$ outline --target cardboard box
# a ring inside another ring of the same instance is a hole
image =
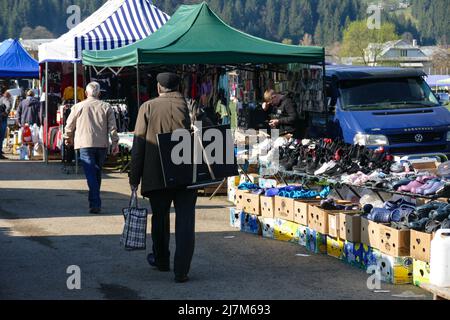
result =
[[[261,196],[260,199],[261,216],[263,217],[270,218],[274,218],[275,216],[274,211],[275,213],[275,198],[273,197],[269,197]]]
[[[307,239],[307,229],[308,227],[301,225],[299,225],[298,229],[297,233],[298,232],[299,245],[306,247]]]
[[[322,209],[316,205],[311,204],[309,207],[308,223],[308,227],[314,230],[323,234],[328,234],[328,213],[331,211],[327,211]]]
[[[376,249],[380,249],[380,231],[379,229],[382,225],[369,220],[365,218],[361,218],[361,243],[362,243],[368,246]]]
[[[378,271],[381,277],[381,280],[389,283],[397,285],[404,284],[413,284],[413,259],[410,257],[395,257],[391,256],[381,253],[381,258],[378,262]]]
[[[273,218],[267,218],[261,217],[259,218],[262,231],[262,235],[264,238],[273,239],[274,239],[275,225],[275,219]]]
[[[329,213],[328,216],[328,235],[331,237],[335,238],[339,238],[340,228],[340,214],[338,213]]]
[[[388,226],[381,225],[379,228],[380,240],[380,251],[385,254],[395,257],[401,257],[410,256],[410,230],[399,230],[392,228]]]
[[[238,210],[242,210],[244,206],[244,195],[250,191],[246,190],[236,190],[236,207]]]
[[[260,225],[259,221],[258,216],[249,214],[244,212],[241,212],[240,218],[241,228],[240,227],[241,232],[243,232],[258,235],[262,235],[261,225]]]
[[[236,176],[232,177],[228,177],[227,180],[227,184],[228,188],[237,188],[239,186],[240,182],[240,178],[239,176]]]
[[[432,234],[411,230],[410,233],[410,254],[412,258],[418,260],[426,262],[430,262],[430,258],[431,242],[433,238]]]
[[[320,200],[303,200],[301,201],[295,201],[294,206],[294,222],[298,223],[304,226],[308,226],[309,205],[316,204],[320,203]]]
[[[227,193],[227,200],[235,205],[236,205],[236,194],[237,188],[235,187],[229,187]]]
[[[357,213],[339,213],[339,232],[338,236],[342,239],[348,241],[356,243],[361,243],[361,216]]]
[[[414,169],[415,173],[426,172],[430,173],[431,174],[436,174],[440,163],[433,159],[425,159],[421,160],[418,160],[412,161],[412,168]]]
[[[327,254],[327,236],[316,231],[308,227],[306,230],[306,249],[314,253],[321,254]]]
[[[343,261],[355,267],[363,269],[363,249],[363,244],[359,243],[354,243],[349,241],[345,241],[344,246]]]
[[[342,210],[325,210],[321,208],[318,203],[310,203],[308,210],[308,227],[309,227],[323,234],[329,234],[329,222],[328,215],[333,214],[339,213],[344,211]],[[336,204],[345,205],[350,205],[351,202],[343,200],[335,200]]]
[[[344,256],[344,246],[345,242],[338,238],[330,237],[332,236],[327,236],[327,255],[336,258],[340,260],[343,260]]]
[[[285,220],[293,222],[294,220],[294,216],[295,200],[293,199],[276,196],[275,199],[275,218],[279,218]]]
[[[422,284],[426,284],[430,282],[430,264],[427,262],[414,259],[413,262],[413,284],[417,286],[419,286]]]
[[[241,211],[236,209],[237,208],[230,208],[230,226],[239,230],[241,225],[240,222]]]
[[[298,233],[298,229],[299,225],[290,221],[288,221],[281,219],[277,218],[276,220],[275,218],[274,239],[276,240],[288,242],[297,243],[299,242]]]
[[[381,257],[381,251],[363,244],[361,244],[362,259],[361,262],[362,262],[361,267],[366,270],[370,268],[372,266],[377,266],[378,261],[380,261]]]
[[[254,194],[250,192],[243,194],[243,211],[250,214],[259,216],[260,214],[261,216],[260,205],[260,194]]]

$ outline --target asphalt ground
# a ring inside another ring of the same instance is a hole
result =
[[[174,284],[172,273],[161,273],[150,268],[146,261],[146,252],[128,252],[120,247],[119,242],[123,226],[122,208],[127,206],[130,194],[126,174],[107,172],[104,176],[102,195],[104,207],[101,215],[94,216],[88,213],[87,186],[83,175],[65,174],[60,163],[46,165],[41,162],[23,161],[0,161],[0,299],[89,300],[105,299],[200,300],[263,300],[336,299],[359,300],[432,299],[430,295],[418,288],[411,285],[396,286],[382,283],[381,292],[368,289],[366,273],[329,256],[311,254],[298,245],[276,241],[242,233],[229,226],[229,202],[224,198],[199,198],[196,214],[196,247],[190,275],[191,281],[184,284]],[[69,290],[67,284],[72,273],[66,273],[70,265],[79,268],[81,289]],[[172,236],[170,252],[174,253],[174,213],[171,217]],[[149,207],[148,201],[141,200],[141,205]],[[147,247],[151,247],[150,236]]]

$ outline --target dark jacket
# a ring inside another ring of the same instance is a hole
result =
[[[37,124],[38,126],[42,125],[40,123],[39,115],[40,109],[40,104],[39,100],[33,97],[28,97],[28,98],[22,101],[19,106],[17,110],[17,115],[19,122],[19,123],[22,127],[25,123],[31,124],[29,125]]]
[[[277,107],[272,107],[271,112],[271,119],[278,119],[279,121],[279,134],[283,135],[287,133],[291,133],[296,134],[298,127],[299,117],[295,105],[291,99],[287,97],[283,97],[279,106]]]
[[[164,181],[158,148],[157,139],[157,134],[170,133],[178,129],[191,129],[191,123],[189,110],[183,96],[178,92],[161,94],[160,97],[145,103],[140,108],[135,129],[135,136],[133,144],[130,177],[130,185],[135,186],[141,184],[141,191],[143,196],[148,197],[150,192],[165,189]]]

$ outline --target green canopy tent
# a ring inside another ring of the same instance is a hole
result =
[[[224,22],[204,2],[196,5],[182,5],[165,25],[147,38],[128,46],[117,49],[105,51],[83,51],[83,64],[90,66],[109,67],[121,67],[158,64],[162,65],[189,64],[263,64],[267,63],[280,64],[296,63],[324,65],[325,57],[325,50],[321,47],[312,47],[288,45],[269,41],[249,35],[231,27]]]

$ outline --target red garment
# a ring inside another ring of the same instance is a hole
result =
[[[196,99],[198,96],[198,86],[197,82],[198,82],[197,78],[197,74],[193,73],[192,75],[191,88],[191,97],[192,99]]]

